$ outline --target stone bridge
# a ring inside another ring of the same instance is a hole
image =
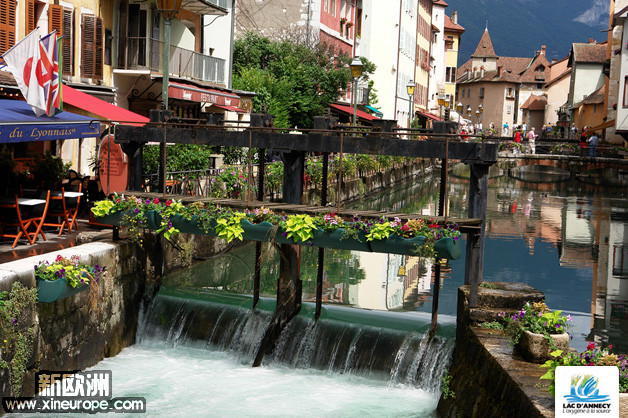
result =
[[[510,176],[521,180],[535,182],[548,182],[565,180],[571,177],[575,177],[590,183],[618,186],[628,186],[628,160],[602,157],[595,158],[566,155],[538,155],[526,154],[514,155],[510,154],[504,155],[500,153],[498,161],[499,168],[509,173]]]

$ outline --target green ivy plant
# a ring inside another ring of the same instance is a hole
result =
[[[450,396],[453,399],[456,395],[454,391],[450,388],[451,378],[451,374],[450,376],[448,372],[445,372],[441,379],[441,380],[443,384],[443,399],[447,400]]]
[[[292,215],[288,217],[283,228],[287,234],[287,238],[292,238],[296,242],[304,242],[314,237],[314,230],[317,229],[313,219],[310,215],[304,214],[298,214],[296,215]]]
[[[367,241],[387,239],[394,230],[394,229],[390,222],[385,220],[385,218],[381,218],[379,223],[374,224],[370,230],[366,235]]]
[[[10,383],[14,396],[20,396],[23,383],[23,379],[27,369],[28,361],[32,354],[34,334],[27,312],[35,308],[37,297],[37,289],[28,289],[18,282],[14,282],[10,292],[0,292],[0,369],[8,369]]]
[[[219,238],[223,238],[229,241],[236,239],[242,240],[244,230],[241,225],[241,220],[245,217],[245,213],[234,213],[232,217],[228,218],[221,218],[217,220],[217,224],[215,229]]]

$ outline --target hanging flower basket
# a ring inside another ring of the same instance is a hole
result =
[[[89,284],[85,284],[75,287],[70,286],[66,279],[59,279],[54,281],[42,279],[37,279],[38,297],[38,302],[45,303],[49,303],[72,296],[89,288]]]
[[[100,223],[107,225],[118,226],[124,226],[123,218],[125,214],[132,215],[132,211],[119,211],[102,216],[97,218]],[[161,222],[161,216],[157,211],[153,210],[145,211],[146,223],[142,226],[147,229],[158,229]]]
[[[177,214],[170,217],[170,221],[173,228],[176,228],[179,232],[184,233],[194,234],[211,235],[216,235],[215,229],[216,223],[216,219],[211,219],[205,227],[197,215],[192,216],[188,221],[184,216]]]

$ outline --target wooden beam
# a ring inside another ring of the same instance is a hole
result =
[[[466,163],[484,163],[493,164],[497,162],[498,145],[494,143],[472,143],[451,141],[447,149],[446,141],[430,140],[411,140],[383,137],[372,134],[361,137],[344,137],[342,149],[344,153],[400,156],[414,158],[445,158],[459,160]],[[311,132],[306,134],[289,134],[266,130],[254,131],[251,140],[251,147],[291,151],[340,153],[340,136],[336,134]],[[176,143],[227,146],[249,147],[249,131],[230,131],[223,128],[196,126],[198,127],[172,127],[168,125],[166,135],[167,143]],[[146,143],[162,137],[164,128],[160,125],[149,125],[142,127],[119,125],[116,131],[116,143]]]

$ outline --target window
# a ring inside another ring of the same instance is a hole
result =
[[[467,90],[467,97],[471,97],[471,89],[470,86]]]
[[[465,96],[465,89],[461,89],[461,97],[464,98]]]
[[[336,15],[336,0],[329,0],[329,13],[333,16],[335,17]]]
[[[110,29],[105,29],[104,48],[104,64],[107,65],[111,65],[112,63],[111,51],[112,43],[112,30]]]
[[[628,247],[621,245],[613,245],[613,269],[612,274],[616,276],[620,276],[624,277],[628,276]]]
[[[596,114],[597,112],[597,104],[594,104],[593,109],[593,114]]]
[[[103,37],[103,22],[102,18],[87,14],[82,14],[81,35],[81,77],[86,78],[103,79],[103,52],[104,46]]]
[[[61,43],[60,51],[62,64],[62,75],[74,75],[74,10],[70,9],[66,9],[59,5],[50,4],[48,9],[49,17],[49,33],[56,29],[58,36],[63,36]]]
[[[484,87],[482,87],[480,88],[479,97],[482,98],[484,97],[484,89],[485,91]]]
[[[624,85],[623,104],[622,108],[627,108],[628,106],[628,89],[627,91],[628,83],[628,76],[626,76],[624,80]]]
[[[486,58],[483,58],[483,62],[486,62]]]
[[[361,37],[361,26],[362,14],[362,10],[363,9],[359,8],[357,9],[357,13],[355,25],[355,36],[359,38]]]
[[[15,33],[16,21],[16,7],[17,3],[16,0],[0,0],[0,54],[4,53],[15,45],[16,31]]]
[[[456,68],[454,67],[447,67],[446,70],[446,79],[445,81],[449,83],[455,83],[456,75]]]

